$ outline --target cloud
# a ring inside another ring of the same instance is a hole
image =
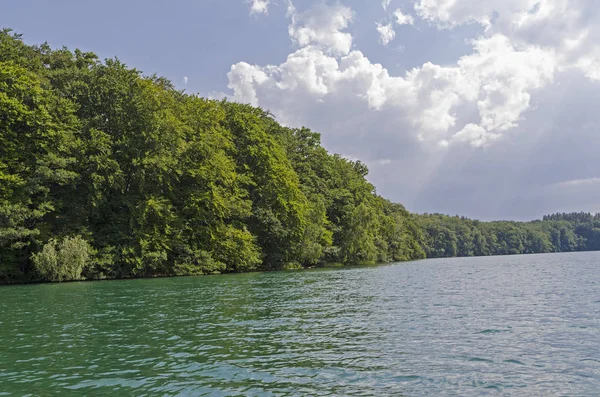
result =
[[[270,0],[251,0],[250,3],[250,13],[251,15],[258,14],[267,14],[268,12],[268,8],[270,4]]]
[[[540,0],[488,0],[484,1],[474,0],[419,0],[415,5],[415,9],[418,15],[424,19],[437,23],[440,28],[452,28],[462,24],[471,23],[478,23],[489,28],[495,15],[511,15],[520,10],[531,10]]]
[[[228,75],[231,99],[254,104],[271,110],[282,123],[292,126],[305,125],[322,133],[324,145],[330,150],[366,161],[371,171],[370,178],[381,194],[406,204],[411,210],[456,213],[487,219],[531,219],[548,212],[579,210],[600,210],[598,202],[600,158],[596,150],[600,146],[599,119],[595,108],[600,96],[595,79],[600,79],[600,23],[600,10],[595,10],[591,1],[577,0],[534,1],[490,0],[485,2],[461,0],[418,0],[415,8],[416,16],[431,22],[413,30],[417,45],[434,37],[452,36],[466,43],[465,50],[453,58],[424,61],[403,73],[373,61],[371,50],[354,48],[353,23],[368,23],[371,29],[373,21],[343,5],[319,3],[304,13],[290,11],[290,37],[297,46],[284,60],[272,65],[241,62],[233,65]],[[377,23],[380,40],[391,37],[397,18]]]
[[[469,142],[472,146],[477,147],[482,147],[490,145],[494,141],[501,138],[501,135],[498,133],[488,133],[486,129],[476,124],[467,124],[463,129],[456,133],[453,137],[454,140],[460,142]],[[446,140],[439,141],[441,146],[447,147],[450,143]]]
[[[289,27],[289,34],[292,39],[298,46],[303,47],[311,45],[318,47],[331,54],[336,55],[343,55],[349,53],[352,45],[352,34],[343,32],[354,18],[354,13],[350,8],[338,3],[329,6],[323,3],[318,4],[307,11],[302,13],[297,13],[291,4],[288,8],[288,14],[293,21]]]
[[[476,23],[484,27],[488,35],[503,34],[513,42],[539,46],[557,54],[560,70],[572,68],[579,70],[592,81],[600,81],[600,28],[599,19],[600,11],[595,0],[490,0],[486,1],[464,0],[419,0],[415,5],[415,10],[420,17],[434,23],[441,29],[451,29],[464,24]]]
[[[414,18],[410,15],[406,15],[400,10],[402,9],[397,9],[394,13],[395,18],[395,22],[399,25],[413,25],[414,23]]]
[[[394,24],[401,25],[414,25],[414,19],[412,16],[403,14],[401,10],[397,9],[393,14],[394,18],[392,22],[384,23],[376,22],[376,28],[380,39],[380,43],[385,46],[391,42],[396,37],[396,33],[394,29]],[[384,1],[384,10],[389,4],[389,0],[386,4]]]
[[[387,9],[389,6],[391,2],[391,0],[382,0],[382,8],[383,6],[384,10],[388,10]]]
[[[184,75],[183,80],[184,85],[187,85],[188,81],[189,80],[187,76],[185,76]]]
[[[377,24],[377,30],[380,36],[380,42],[385,46],[391,41],[394,39],[396,34],[391,23],[385,25],[378,23]]]
[[[258,106],[258,98],[256,92],[255,86],[259,86],[267,82],[269,78],[267,74],[254,66],[244,62],[240,62],[232,67],[230,72],[228,74],[229,82],[228,87],[234,90],[234,99],[257,106]]]
[[[304,106],[303,101],[321,101],[331,104],[352,99],[363,113],[391,110],[408,122],[415,138],[426,144],[445,142],[469,143],[475,146],[486,146],[501,138],[502,134],[517,126],[522,116],[530,107],[531,92],[544,86],[553,80],[556,64],[553,54],[534,46],[515,48],[505,36],[496,35],[489,38],[482,38],[473,42],[474,53],[460,58],[455,66],[442,66],[429,63],[409,71],[403,76],[393,76],[382,65],[372,62],[361,52],[356,50],[340,57],[335,57],[319,46],[308,45],[289,55],[285,63],[263,67],[242,62],[232,66],[229,76],[229,86],[234,92],[234,99],[272,109],[278,117],[288,118],[288,113],[297,113],[297,108]],[[468,110],[459,115],[458,110]]]
[[[600,186],[600,178],[598,177],[594,177],[590,178],[580,179],[575,179],[559,182],[555,184],[553,186],[560,187],[579,186],[584,185],[599,184]]]

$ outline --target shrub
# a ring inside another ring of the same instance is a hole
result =
[[[42,279],[46,281],[59,282],[63,281],[80,280],[83,269],[88,264],[92,250],[89,244],[79,236],[73,237],[65,237],[60,243],[53,239],[44,245],[42,249],[39,253],[33,254],[32,261],[36,270]]]
[[[187,247],[180,247],[179,249],[180,253],[175,261],[174,270],[175,275],[183,276],[220,273],[226,270],[226,266],[224,263],[216,261],[209,252],[202,250],[193,250]]]

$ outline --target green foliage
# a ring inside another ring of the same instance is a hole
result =
[[[247,229],[238,229],[230,225],[218,230],[215,234],[213,255],[219,261],[226,264],[227,271],[246,271],[255,270],[262,262],[259,248],[255,245],[255,238]]]
[[[37,244],[47,236],[49,224],[44,219],[62,206],[55,194],[65,185],[72,182],[77,175],[68,169],[72,162],[70,156],[70,147],[72,140],[70,112],[71,107],[52,96],[45,86],[41,77],[13,63],[0,61],[0,279],[17,277],[28,270],[26,263],[32,245]]]
[[[347,265],[441,257],[600,249],[600,217],[587,214],[555,214],[542,222],[522,224],[508,222],[480,223],[462,218],[428,215],[416,216],[377,195],[374,186],[367,181],[368,168],[362,163],[328,153],[321,145],[320,135],[306,128],[288,128],[279,124],[269,112],[248,105],[203,99],[177,90],[166,79],[142,74],[113,58],[101,63],[95,54],[23,44],[20,36],[6,29],[0,32],[0,282],[166,276],[299,268],[333,263]]]
[[[88,243],[79,236],[73,237],[65,237],[60,243],[52,239],[44,245],[41,251],[32,255],[32,260],[35,270],[39,275],[42,280],[56,282],[75,280],[80,280],[84,267],[88,264],[92,254],[92,250]]]
[[[600,248],[599,217],[586,213],[576,213],[572,214],[558,214],[545,216],[543,221],[523,222],[480,222],[461,217],[454,217],[437,214],[426,214],[418,216],[418,220],[425,233],[424,247],[429,257],[478,256],[580,251],[585,250],[596,250]]]
[[[307,267],[332,261],[346,264],[413,259],[423,257],[414,221],[409,213],[376,196],[373,186],[365,180],[367,167],[328,153],[320,144],[320,135],[305,128],[293,129],[280,126],[268,112],[247,105],[207,100],[175,90],[170,81],[131,69],[114,58],[101,63],[95,54],[23,44],[21,37],[7,30],[0,32],[0,182],[0,281],[43,279],[146,277]],[[58,258],[63,254],[55,238],[82,234],[93,252],[85,269],[70,272]]]
[[[184,246],[181,250],[175,261],[173,270],[176,275],[183,276],[193,275],[212,274],[219,273],[226,270],[226,266],[224,263],[216,261],[209,252],[201,250],[194,251],[189,248]]]

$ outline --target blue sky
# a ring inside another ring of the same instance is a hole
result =
[[[600,93],[600,12],[592,0],[316,0],[176,0],[168,1],[10,0],[0,5],[0,25],[22,33],[27,43],[41,43],[93,51],[103,58],[114,56],[146,73],[165,76],[189,92],[251,103],[271,110],[282,123],[292,126],[304,125],[321,133],[324,145],[331,151],[368,163],[371,179],[379,193],[418,212],[441,212],[487,219],[533,219],[545,213],[561,211],[600,211],[600,117],[596,109]]]

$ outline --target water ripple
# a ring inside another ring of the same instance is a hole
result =
[[[600,387],[600,307],[597,295],[600,278],[600,253],[433,260],[379,267],[188,278],[0,287],[0,341],[0,395],[251,396],[370,396],[579,395],[596,395]]]

